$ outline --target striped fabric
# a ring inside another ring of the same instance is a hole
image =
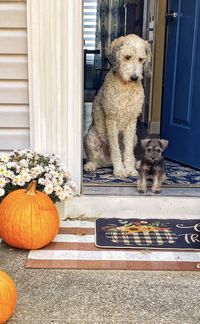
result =
[[[26,264],[26,268],[63,268],[67,269],[118,270],[200,270],[200,252],[192,251],[187,252],[183,251],[134,250],[128,249],[101,249],[95,246],[95,223],[86,221],[67,221],[62,223],[58,234],[52,243],[42,249],[30,251],[28,257]]]

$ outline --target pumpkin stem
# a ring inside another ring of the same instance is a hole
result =
[[[36,190],[37,182],[38,181],[35,180],[31,181],[31,182],[28,186],[26,190],[26,193],[29,195],[35,196],[36,194]]]

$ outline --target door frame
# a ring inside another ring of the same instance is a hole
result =
[[[83,65],[83,34],[82,30],[83,26],[83,0],[77,0],[73,1],[67,0],[27,0],[28,59],[29,75],[30,128],[31,149],[40,151],[42,153],[55,153],[60,155],[67,169],[71,174],[78,186],[78,193],[81,194],[82,184],[82,142],[83,128],[82,124],[83,112],[83,74],[84,70]],[[157,22],[158,17],[155,18],[155,34],[159,26]],[[155,70],[154,79],[156,78],[156,63],[154,66]]]
[[[158,0],[157,7],[157,12],[155,36],[154,62],[153,86],[152,93],[152,107],[151,112],[149,129],[151,134],[156,134],[160,135],[161,118],[162,108],[163,85],[164,71],[165,50],[166,36],[165,38],[166,32],[166,20],[167,4],[168,0]]]

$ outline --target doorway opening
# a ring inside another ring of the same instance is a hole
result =
[[[141,139],[164,136],[161,120],[163,113],[162,109],[163,105],[162,99],[163,91],[163,79],[166,23],[167,1],[127,0],[120,0],[116,1],[108,0],[85,0],[84,4],[84,110],[83,127],[85,136],[92,121],[92,104],[96,95],[101,87],[110,68],[109,62],[106,55],[108,49],[112,41],[121,36],[125,36],[129,34],[135,34],[150,42],[152,53],[152,73],[151,78],[143,78],[143,84],[145,95],[145,101],[143,106],[142,113],[138,119],[137,128],[138,144],[135,149],[136,160],[140,160],[143,153],[141,146]],[[130,195],[137,194],[136,188],[137,178],[128,177],[124,179],[114,178],[112,168],[102,168],[93,173],[83,172],[83,193],[92,194],[103,194]],[[192,190],[189,192],[194,195],[194,189],[200,188],[200,171],[194,169],[167,159],[168,182],[164,185],[166,195],[170,194],[182,195],[189,186]],[[85,163],[87,157],[83,152],[83,163]]]

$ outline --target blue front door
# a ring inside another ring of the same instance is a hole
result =
[[[169,140],[169,145],[165,155],[172,159],[200,169],[200,0],[169,0],[167,22],[166,51],[164,81],[164,88],[161,127],[161,137]]]

